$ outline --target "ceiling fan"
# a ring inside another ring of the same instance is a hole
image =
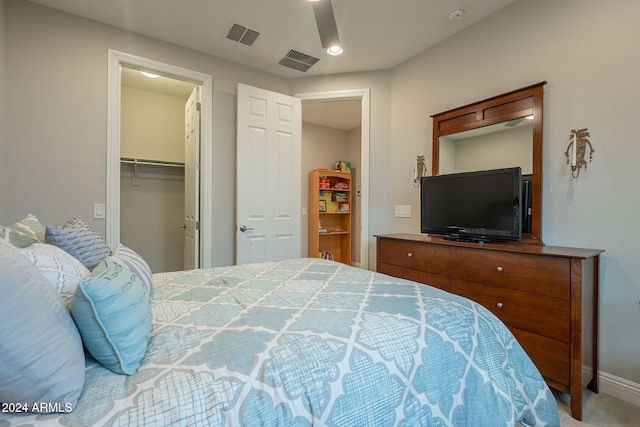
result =
[[[331,0],[310,0],[312,4],[314,14],[321,41],[322,47],[326,49],[329,54],[334,55],[338,55],[342,53],[342,48],[341,46]]]

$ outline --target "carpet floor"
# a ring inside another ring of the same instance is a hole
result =
[[[640,427],[640,407],[625,401],[603,393],[596,394],[587,390],[585,394],[583,406],[583,421],[581,422],[571,417],[568,395],[554,391],[558,403],[561,427]]]

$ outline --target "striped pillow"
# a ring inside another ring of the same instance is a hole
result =
[[[77,218],[73,218],[62,226],[47,226],[45,233],[46,242],[54,245],[64,250],[77,259],[86,267],[91,270],[103,260],[111,254],[111,250],[103,238],[84,222]]]
[[[150,268],[146,261],[137,253],[133,250],[120,243],[115,252],[112,254],[111,259],[116,262],[129,268],[143,283],[149,293],[151,292],[152,280],[152,273]]]

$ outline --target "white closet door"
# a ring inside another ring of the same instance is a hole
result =
[[[185,105],[185,211],[184,260],[184,269],[200,268],[200,202],[199,198],[200,188],[200,126],[199,89],[197,85]]]

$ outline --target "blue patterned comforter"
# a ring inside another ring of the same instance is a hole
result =
[[[556,402],[539,373],[507,328],[486,309],[468,300],[428,286],[320,259],[299,259],[156,275],[153,290],[153,330],[143,364],[133,376],[116,375],[88,359],[84,392],[76,409],[70,414],[0,418],[0,426],[28,424],[42,425],[213,426],[491,426],[559,426]]]

